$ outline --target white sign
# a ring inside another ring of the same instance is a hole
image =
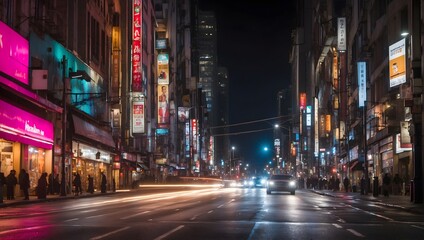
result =
[[[346,18],[338,18],[338,43],[337,47],[338,51],[346,51]]]
[[[367,94],[366,91],[366,63],[364,62],[359,62],[357,63],[357,67],[358,77],[357,75],[358,81],[358,88],[359,92],[358,101],[359,107],[364,107],[364,102],[365,104]]]

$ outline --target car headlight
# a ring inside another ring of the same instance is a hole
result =
[[[294,181],[290,181],[289,184],[289,186],[294,187],[296,184],[296,182]]]
[[[270,185],[274,185],[274,182],[273,181],[269,181],[268,184]]]
[[[265,179],[261,179],[260,182],[261,184],[265,184],[266,180]]]
[[[249,186],[253,186],[254,182],[253,181],[249,181]]]

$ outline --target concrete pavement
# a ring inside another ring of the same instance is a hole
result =
[[[101,193],[100,191],[95,191],[93,194],[89,193],[83,193],[77,196],[74,196],[74,194],[67,194],[66,196],[54,195],[47,195],[47,199],[38,199],[37,196],[29,196],[29,200],[24,200],[23,201],[24,197],[17,197],[16,196],[14,200],[11,200],[3,199],[3,203],[0,203],[0,208],[1,208],[20,205],[37,203],[44,202],[55,201],[66,200],[82,198],[94,197],[120,193],[125,192],[129,192],[129,190],[118,190],[115,192],[110,191],[105,193]]]
[[[375,198],[371,192],[367,195],[362,195],[358,192],[348,192],[340,191],[324,190],[320,190],[310,189],[310,191],[322,195],[339,198],[355,200],[369,201],[375,204],[381,205],[406,211],[420,214],[424,214],[424,204],[417,204],[410,201],[410,196],[394,195],[389,195],[389,198],[382,195],[379,195]]]

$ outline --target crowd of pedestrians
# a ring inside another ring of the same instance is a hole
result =
[[[6,189],[6,200],[15,200],[16,195],[15,190],[18,184],[24,200],[29,200],[31,183],[29,173],[25,169],[21,169],[17,178],[16,174],[16,170],[11,170],[7,176],[2,172],[0,172],[0,203],[3,203],[3,189]],[[38,199],[46,199],[48,195],[60,194],[61,187],[58,174],[48,174],[45,172],[36,180],[35,194]],[[73,189],[72,190],[75,196],[81,195],[83,193],[82,182],[80,174],[77,172],[73,174],[72,185]],[[93,194],[95,190],[94,183],[94,178],[90,175],[87,176],[87,193]],[[100,189],[101,193],[106,193],[108,181],[104,171],[101,175]],[[112,178],[112,191],[115,191],[115,182]]]

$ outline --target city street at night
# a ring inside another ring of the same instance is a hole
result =
[[[410,211],[385,205],[380,202],[361,200],[360,193],[351,193],[304,190],[298,190],[294,196],[284,192],[277,192],[267,196],[265,188],[223,188],[215,186],[179,186],[175,185],[163,186],[158,185],[151,187],[146,186],[124,193],[118,193],[86,198],[65,199],[58,201],[34,202],[2,208],[0,214],[0,239],[166,239],[375,239],[420,239],[424,233],[424,224],[422,210]]]

